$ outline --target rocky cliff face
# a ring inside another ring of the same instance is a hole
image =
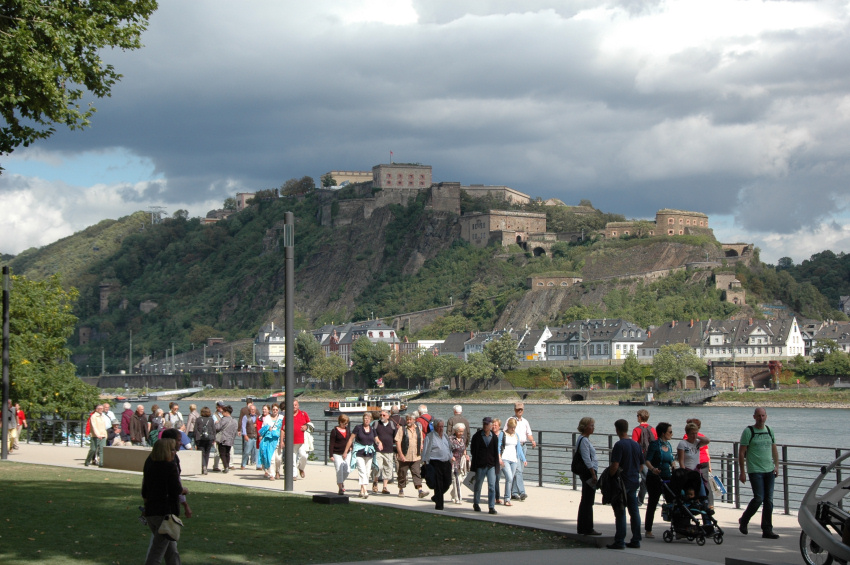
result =
[[[388,255],[385,250],[388,225],[396,219],[391,207],[375,209],[368,219],[356,219],[349,224],[336,227],[327,242],[312,251],[306,266],[298,272],[295,300],[297,310],[312,320],[329,310],[347,314],[355,309],[357,299],[377,276],[387,269],[393,268],[401,270],[404,275],[415,275],[426,262],[451,245],[461,235],[457,215],[430,211],[424,211],[402,236],[395,253]],[[270,319],[283,321],[284,301],[282,295],[270,314]]]

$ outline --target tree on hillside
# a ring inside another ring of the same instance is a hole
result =
[[[325,356],[320,344],[312,334],[305,331],[300,331],[295,339],[294,354],[296,361],[296,370],[303,371],[310,371],[315,361]]]
[[[322,187],[327,188],[334,186],[337,186],[338,183],[331,173],[327,173],[321,176],[320,180]]]
[[[211,326],[202,324],[196,324],[190,333],[189,338],[191,343],[196,344],[203,344],[211,337],[220,337],[221,333]]]
[[[287,196],[305,194],[316,189],[314,178],[307,176],[298,179],[293,178],[286,181],[280,188],[280,196]]]
[[[636,355],[630,351],[619,371],[619,385],[629,387],[634,383],[640,381],[642,388],[645,388],[645,382],[643,369],[638,361]]]
[[[11,153],[16,147],[49,137],[55,132],[54,124],[61,124],[75,130],[89,125],[89,119],[96,110],[92,105],[81,109],[83,96],[87,93],[99,98],[111,95],[111,87],[121,78],[112,65],[104,63],[100,52],[106,48],[137,49],[141,47],[140,37],[157,5],[155,0],[80,2],[46,2],[35,0],[14,0],[5,2],[0,10],[0,83],[0,111],[5,123],[0,129],[0,154]]]
[[[439,318],[430,325],[417,332],[416,337],[419,339],[444,339],[450,334],[456,332],[472,332],[475,328],[474,322],[460,315],[450,314]]]
[[[706,366],[704,361],[697,356],[693,348],[683,342],[669,345],[662,346],[654,358],[652,366],[655,378],[660,382],[668,385],[677,381],[684,383],[685,378],[693,372],[702,373]]]
[[[499,339],[488,342],[484,347],[484,353],[489,361],[495,367],[503,371],[510,370],[519,364],[516,353],[517,343],[507,331]]]
[[[491,323],[496,313],[492,300],[488,297],[490,293],[486,285],[479,283],[475,283],[471,285],[465,305],[464,312],[467,318],[471,319],[479,328],[486,327]]]
[[[99,398],[97,389],[82,382],[76,375],[76,368],[70,361],[70,353],[66,341],[73,333],[77,318],[72,313],[73,305],[77,298],[76,289],[63,290],[59,276],[55,275],[41,281],[34,281],[18,276],[13,276],[10,297],[10,389],[13,401],[19,402],[26,413],[48,412],[66,414],[89,413]]]
[[[341,388],[343,378],[348,369],[346,361],[335,353],[326,357],[323,355],[314,359],[309,369],[310,374],[323,382],[329,382],[332,389],[334,381],[339,381]]]
[[[223,210],[231,210],[235,211],[237,209],[238,205],[236,198],[232,197],[229,197],[224,200],[223,205]]]

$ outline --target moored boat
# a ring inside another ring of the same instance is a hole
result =
[[[394,406],[398,407],[400,413],[406,412],[407,406],[398,396],[381,396],[363,395],[360,397],[348,397],[344,400],[340,401],[330,401],[328,407],[324,411],[325,416],[337,416],[341,414],[354,415],[360,415],[366,412],[378,412],[384,410],[391,410]]]

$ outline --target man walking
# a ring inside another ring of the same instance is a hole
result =
[[[435,510],[444,510],[444,495],[451,484],[452,452],[448,436],[444,433],[445,425],[443,421],[438,419],[434,423],[434,432],[427,435],[422,455],[422,459],[425,464],[430,464],[434,470],[434,494],[431,498],[435,503]]]
[[[610,457],[609,473],[612,477],[622,470],[622,479],[625,489],[626,498],[624,506],[616,508],[612,505],[615,515],[615,536],[614,543],[605,546],[610,549],[640,548],[641,536],[641,522],[637,498],[637,492],[640,482],[640,469],[644,462],[644,458],[639,444],[630,438],[627,419],[620,419],[615,422],[615,429],[619,439],[613,446]],[[626,530],[626,510],[629,514],[632,536],[629,543],[625,544]]]
[[[424,498],[428,492],[422,488],[421,467],[421,458],[424,440],[421,430],[413,414],[406,414],[406,426],[397,431],[395,441],[398,458],[398,484],[399,490],[398,497],[404,497],[404,491],[407,481],[407,473],[410,469],[415,489],[419,491],[419,498]]]
[[[774,484],[779,465],[778,452],[773,431],[766,425],[767,414],[765,408],[757,407],[754,414],[755,425],[751,425],[744,429],[741,438],[738,456],[739,468],[739,479],[742,484],[746,484],[748,475],[754,496],[748,505],[739,521],[739,530],[743,535],[748,535],[748,523],[763,504],[761,523],[762,538],[776,539],[780,536],[773,531],[772,521]]]
[[[378,493],[378,481],[382,481],[383,485],[382,494],[390,494],[388,484],[392,477],[394,460],[393,455],[395,451],[395,438],[398,428],[394,422],[390,420],[390,413],[386,410],[381,410],[379,422],[371,424],[381,444],[381,448],[376,453],[377,470],[373,470],[373,480],[372,491]]]
[[[17,425],[16,433],[13,448],[15,449],[19,449],[19,441],[21,437],[21,433],[23,428],[28,428],[28,426],[26,418],[25,413],[21,408],[19,403],[15,403],[14,406],[16,411]]]
[[[293,402],[293,463],[292,461],[293,480],[305,477],[305,471],[308,458],[308,453],[304,447],[305,441],[305,432],[308,428],[307,424],[311,421],[307,413],[299,410],[299,402],[296,398]]]
[[[534,439],[530,424],[524,417],[524,403],[516,402],[514,410],[517,423],[515,433],[517,434],[520,445],[526,455],[525,443],[531,442],[533,448],[536,448],[536,443]],[[512,495],[511,499],[523,501],[526,500],[527,496],[524,484],[523,473],[524,469],[524,465],[519,465],[513,479],[513,484],[511,489]]]
[[[90,430],[90,448],[85,461],[85,466],[89,466],[95,457],[99,467],[103,467],[103,450],[107,437],[107,428],[103,416],[104,410],[103,405],[98,405],[89,418]]]
[[[648,447],[651,442],[658,439],[656,430],[648,424],[650,413],[645,409],[639,409],[637,413],[638,426],[633,429],[631,438],[641,446],[642,453],[645,459]],[[638,499],[641,506],[644,502],[646,493],[646,476],[647,470],[643,466],[640,471],[640,484],[638,494]]]
[[[482,428],[472,436],[470,449],[471,455],[471,471],[476,473],[476,478],[473,501],[473,511],[481,511],[479,504],[483,481],[486,476],[488,487],[488,505],[490,514],[497,514],[495,509],[496,495],[496,474],[501,468],[502,463],[498,445],[498,438],[492,431],[492,417],[484,417],[482,423]]]
[[[240,419],[240,430],[242,438],[242,452],[241,469],[245,469],[249,464],[257,465],[256,449],[257,427],[257,418],[256,409],[252,401],[248,405],[247,413],[243,414]]]

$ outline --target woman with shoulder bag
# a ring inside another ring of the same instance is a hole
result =
[[[593,505],[595,500],[598,466],[598,461],[594,447],[589,439],[595,429],[595,420],[590,417],[582,417],[577,428],[580,434],[575,446],[576,454],[586,469],[579,477],[582,483],[582,493],[577,515],[577,530],[578,534],[595,536],[601,534],[594,529],[593,516]]]
[[[179,496],[188,494],[188,490],[182,487],[177,466],[174,459],[177,452],[177,443],[174,439],[166,438],[157,441],[153,448],[149,464],[145,464],[142,487],[142,496],[144,503],[144,515],[152,534],[146,558],[145,565],[159,565],[164,558],[167,565],[177,565],[181,563],[176,541],[159,532],[160,527],[168,515],[179,516]]]

